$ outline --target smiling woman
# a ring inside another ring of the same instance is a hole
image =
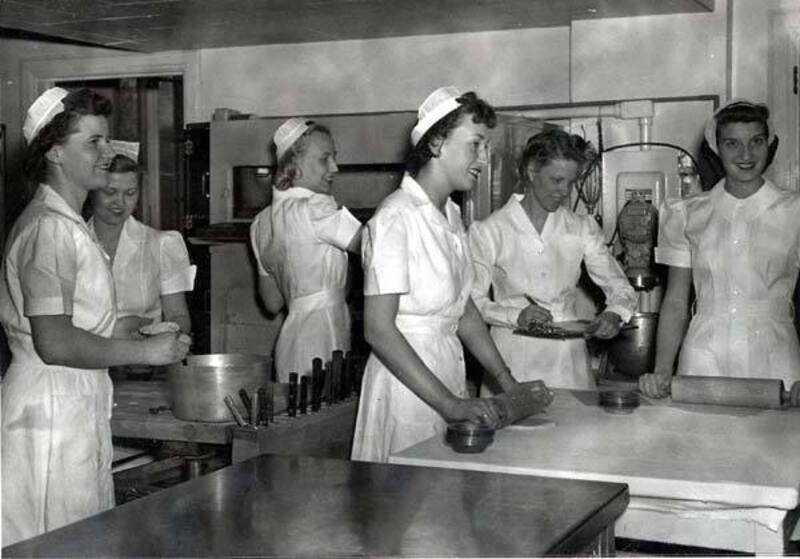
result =
[[[485,320],[492,325],[491,335],[515,375],[522,380],[541,378],[551,387],[581,389],[594,388],[595,381],[590,372],[587,348],[584,339],[557,340],[515,335],[515,330],[535,325],[537,330],[554,321],[572,321],[582,317],[577,315],[578,282],[583,262],[592,279],[606,294],[606,307],[589,326],[589,334],[599,338],[611,338],[617,334],[622,323],[630,319],[637,302],[634,292],[619,265],[607,247],[599,227],[591,216],[577,214],[563,206],[582,167],[595,156],[593,149],[584,139],[561,130],[549,130],[530,137],[519,161],[519,175],[525,190],[523,195],[513,195],[504,206],[482,221],[473,224],[469,233],[476,278],[472,295]],[[494,387],[486,386],[484,390],[490,393]]]
[[[278,381],[287,382],[290,373],[311,374],[313,358],[328,360],[334,350],[348,351],[350,347],[350,316],[345,300],[348,264],[347,251],[357,250],[361,236],[361,224],[345,207],[339,208],[331,193],[332,177],[338,172],[335,145],[331,132],[326,128],[306,119],[291,117],[278,128],[274,136],[278,166],[272,204],[257,215],[250,228],[251,243],[258,267],[260,295],[269,311],[276,314],[286,305],[288,314],[282,326],[275,350],[275,369]]]
[[[800,401],[800,347],[793,323],[792,292],[797,281],[800,259],[800,195],[780,189],[762,175],[769,162],[771,145],[775,140],[767,106],[735,99],[717,111],[705,128],[706,142],[720,157],[726,175],[710,190],[686,199],[667,203],[661,210],[656,261],[669,266],[667,287],[661,309],[657,338],[655,371],[639,378],[640,388],[646,395],[662,397],[669,393],[676,355],[680,352],[677,374],[688,375],[773,378],[796,383],[791,395],[794,404]],[[692,286],[696,294],[695,313],[691,318],[687,312]]]
[[[107,185],[90,193],[92,216],[88,223],[112,261],[118,319],[114,334],[121,337],[136,337],[143,325],[164,321],[179,325],[180,332],[191,333],[191,323],[185,293],[193,289],[196,267],[190,264],[187,249],[180,234],[175,231],[158,231],[138,221],[133,215],[137,207],[140,195],[138,159],[138,143],[115,141],[111,143],[117,153],[110,165]]]
[[[470,295],[473,279],[468,244],[458,208],[449,196],[454,192],[471,190],[486,165],[489,131],[497,124],[494,109],[472,92],[461,94],[455,87],[441,87],[429,95],[419,109],[418,120],[411,133],[412,148],[400,188],[385,198],[367,227],[362,248],[365,290],[365,337],[373,348],[364,373],[351,459],[386,463],[391,454],[437,434],[444,439],[447,423],[466,420],[495,426],[500,424],[500,410],[492,400],[468,397],[462,341],[504,391],[518,385],[492,341]],[[543,384],[538,384],[537,402],[545,407],[551,397]]]
[[[24,169],[40,184],[35,196],[14,225],[6,243],[0,288],[0,317],[12,351],[12,362],[4,378],[2,394],[2,542],[4,546],[61,526],[114,506],[111,470],[112,452],[110,426],[112,387],[107,372],[108,366],[142,362],[159,366],[181,360],[189,347],[175,332],[137,341],[112,338],[116,318],[113,283],[106,256],[79,214],[88,192],[107,186],[108,170],[113,153],[109,143],[107,119],[112,107],[106,99],[85,89],[71,93],[54,87],[40,96],[29,109],[23,131],[28,144]]]

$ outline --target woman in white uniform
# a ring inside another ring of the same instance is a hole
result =
[[[362,246],[365,281],[365,337],[373,348],[364,372],[351,458],[360,461],[387,462],[390,455],[429,437],[444,434],[447,422],[463,420],[498,424],[498,411],[491,400],[468,397],[461,340],[505,391],[517,383],[496,348],[470,296],[473,276],[469,249],[458,206],[449,199],[452,192],[472,190],[486,164],[489,129],[497,123],[493,108],[471,92],[462,95],[455,87],[444,87],[433,92],[420,107],[418,121],[411,134],[412,147],[406,173],[398,190],[386,197],[368,224]],[[539,397],[544,407],[552,397],[544,385],[539,385]]]
[[[350,347],[350,316],[345,299],[348,265],[348,251],[357,250],[360,242],[361,223],[345,208],[339,208],[331,193],[333,177],[338,171],[334,141],[330,131],[323,126],[302,118],[291,118],[280,126],[274,136],[278,166],[272,204],[257,215],[250,229],[251,243],[258,267],[260,294],[268,311],[274,314],[286,306],[288,313],[280,331],[275,350],[275,367],[277,379],[286,383],[291,372],[310,376],[314,357],[329,360],[334,350],[348,351]]]
[[[572,186],[581,169],[595,155],[590,145],[581,138],[561,130],[551,130],[534,135],[527,143],[519,164],[519,173],[525,188],[524,194],[513,194],[505,205],[481,222],[474,223],[470,228],[469,237],[476,277],[472,295],[501,353],[517,379],[542,378],[549,387],[587,389],[596,386],[590,371],[587,349],[584,339],[556,340],[515,335],[512,330],[526,327],[532,322],[568,321],[577,319],[578,282],[583,261],[591,278],[604,291],[607,305],[588,328],[594,337],[605,339],[616,336],[622,323],[629,320],[637,304],[635,293],[619,265],[606,246],[601,230],[591,216],[573,213],[563,204],[569,201]],[[483,386],[489,394],[493,391],[493,386]],[[491,286],[494,298],[488,297]]]
[[[107,118],[112,106],[106,99],[84,89],[72,93],[53,87],[40,96],[29,109],[23,131],[28,144],[24,169],[30,178],[40,183],[34,198],[17,220],[7,240],[0,289],[0,316],[12,353],[12,361],[2,383],[2,526],[3,546],[26,539],[112,507],[115,501],[111,473],[112,446],[110,428],[112,385],[107,373],[108,366],[142,362],[158,366],[181,360],[188,350],[188,343],[173,332],[143,340],[111,339],[116,317],[113,281],[108,259],[79,213],[89,191],[107,185],[109,164],[113,155],[109,144]]]
[[[734,100],[716,112],[704,131],[708,144],[719,155],[726,175],[710,190],[686,199],[666,202],[661,209],[656,261],[669,266],[667,287],[660,312],[654,373],[639,377],[640,388],[646,395],[660,397],[668,395],[676,357],[681,350],[676,374],[687,375],[771,378],[781,379],[788,384],[800,380],[800,348],[793,322],[792,296],[800,264],[800,195],[779,189],[762,175],[769,161],[768,151],[773,137],[766,105]],[[694,315],[689,319],[690,290],[695,290]],[[794,401],[800,400],[800,384],[795,384],[791,394]]]
[[[141,326],[164,321],[177,324],[184,333],[191,333],[191,323],[185,293],[193,289],[196,267],[190,264],[188,252],[180,233],[173,231],[158,231],[140,222],[132,215],[138,204],[140,193],[138,159],[139,143],[112,141],[112,147],[117,155],[113,158],[109,167],[109,182],[105,187],[93,190],[89,195],[92,211],[89,227],[96,235],[111,261],[115,287],[118,322],[117,331],[134,336]]]

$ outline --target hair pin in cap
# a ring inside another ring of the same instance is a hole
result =
[[[24,137],[29,144],[38,134],[55,116],[64,111],[63,99],[70,93],[66,90],[59,87],[53,87],[42,93],[31,105],[27,112],[23,127],[23,133]]]
[[[719,156],[719,152],[717,142],[717,116],[723,111],[737,105],[752,106],[757,106],[757,104],[742,98],[734,98],[716,110],[713,115],[706,123],[704,131],[704,137],[709,147]],[[775,137],[773,125],[771,119],[767,119],[767,125],[769,132],[769,136],[767,140],[768,145],[771,145]]]
[[[418,113],[418,120],[411,132],[411,142],[415,147],[419,141],[429,129],[445,116],[459,108],[460,104],[457,100],[462,94],[455,86],[445,86],[437,89],[427,96],[419,108]]]
[[[313,121],[299,117],[292,117],[281,124],[274,134],[273,139],[276,146],[276,154],[279,161],[286,152],[302,135],[311,125]]]
[[[119,140],[111,140],[110,143],[115,154],[124,156],[132,160],[133,162],[138,163],[139,150],[140,146],[139,142],[131,142]]]

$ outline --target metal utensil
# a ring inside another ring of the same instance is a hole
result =
[[[268,396],[266,388],[262,386],[263,387],[259,387],[257,391],[260,410],[258,417],[258,423],[260,426],[264,426],[268,425],[269,421],[269,413],[267,401]]]
[[[247,416],[252,422],[253,412],[253,408],[251,400],[246,390],[243,388],[238,391],[238,393],[240,398],[242,402]]]
[[[237,409],[233,400],[228,394],[224,398],[224,402],[234,419],[238,426],[243,427],[247,426],[247,425],[238,409]]]
[[[307,414],[308,400],[308,391],[309,385],[308,380],[309,380],[307,375],[303,375],[300,380],[300,387],[299,408],[300,414],[303,415]]]
[[[298,379],[298,375],[295,371],[289,374],[289,381],[288,400],[287,413],[289,417],[295,417],[297,413]]]

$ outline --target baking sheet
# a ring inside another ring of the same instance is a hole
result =
[[[574,320],[570,321],[559,321],[547,323],[534,323],[525,329],[519,328],[514,330],[514,334],[530,337],[553,339],[565,339],[582,338],[589,335],[589,330],[593,322],[589,320]]]

